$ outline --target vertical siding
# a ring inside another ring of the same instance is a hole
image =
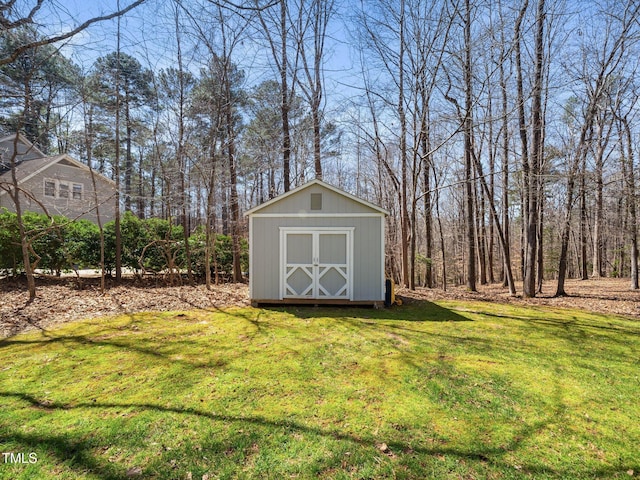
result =
[[[310,216],[306,218],[276,217],[265,217],[253,216],[251,268],[252,297],[258,300],[279,299],[280,289],[280,227],[354,227],[353,250],[353,300],[358,301],[384,301],[382,293],[383,282],[381,248],[382,248],[381,229],[382,216],[376,217],[316,217]]]

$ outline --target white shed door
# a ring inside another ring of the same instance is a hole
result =
[[[282,298],[333,299],[351,299],[351,230],[302,230],[298,229],[292,230],[283,229],[281,234],[283,261],[281,276]]]

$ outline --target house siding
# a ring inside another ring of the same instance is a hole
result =
[[[86,219],[96,223],[97,217],[95,210],[95,197],[91,175],[88,171],[74,166],[57,163],[53,165],[20,184],[21,188],[25,189],[45,205],[50,215],[62,215],[72,219],[79,218]],[[96,183],[101,219],[103,223],[115,219],[115,203],[112,197],[115,191],[115,187],[96,174]],[[82,200],[72,199],[72,192],[70,190],[68,199],[44,197],[44,179],[50,179],[83,185]],[[38,203],[23,195],[21,199],[22,210],[43,213],[43,210]],[[0,207],[4,207],[15,213],[15,206],[9,195],[3,193],[0,197]]]

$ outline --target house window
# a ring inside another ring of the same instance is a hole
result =
[[[59,182],[58,198],[62,198],[67,199],[69,198],[69,184],[61,182]]]
[[[44,195],[48,197],[55,197],[55,181],[49,180],[45,180],[44,185]]]
[[[72,195],[73,200],[82,200],[83,186],[82,184],[75,184],[74,182],[73,186]]]
[[[84,185],[80,183],[75,183],[53,179],[44,179],[44,193],[45,197],[64,199],[71,199],[77,201],[83,200],[84,194]]]
[[[310,209],[313,210],[322,210],[322,194],[320,193],[311,193],[311,202]]]

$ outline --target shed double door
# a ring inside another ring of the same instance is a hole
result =
[[[311,229],[282,229],[281,234],[281,297],[294,299],[351,299],[352,293],[351,279],[352,275],[351,259],[352,255],[352,229],[329,229],[325,230]]]

